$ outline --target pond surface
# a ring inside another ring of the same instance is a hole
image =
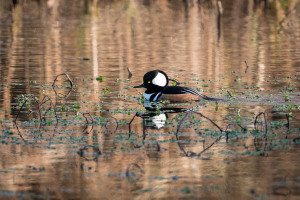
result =
[[[201,0],[197,1],[151,1],[43,0],[0,1],[0,199],[228,199],[300,199],[300,91],[300,4],[298,0],[283,1],[279,0],[261,1],[248,0],[238,1],[224,0],[218,4],[214,1]],[[216,102],[203,101],[172,105],[165,103],[151,111],[147,111],[141,95],[145,90],[132,87],[141,84],[144,73],[155,69],[163,70],[173,79],[206,95],[225,100]],[[56,76],[67,72],[69,79],[66,75]]]

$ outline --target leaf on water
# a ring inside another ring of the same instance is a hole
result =
[[[215,105],[215,110],[218,111],[218,102],[216,100]]]
[[[104,81],[104,77],[102,76],[100,76],[95,79],[99,81],[99,82],[103,82]]]
[[[109,93],[109,89],[106,87],[105,86],[104,91],[107,95]]]
[[[289,95],[287,95],[289,94],[285,95],[285,102],[288,102],[289,100]]]
[[[185,187],[185,189],[184,187],[182,191],[187,194],[188,194],[192,191],[187,187]]]

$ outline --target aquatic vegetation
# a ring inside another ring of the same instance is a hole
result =
[[[103,82],[104,81],[104,77],[102,76],[100,76],[95,79],[99,81],[99,82]]]
[[[117,154],[135,154],[142,151],[146,154],[154,154],[158,157],[177,145],[178,155],[193,159],[197,159],[208,162],[216,155],[237,156],[267,156],[274,151],[291,149],[293,145],[299,145],[299,135],[291,122],[295,112],[299,112],[299,105],[291,104],[290,95],[286,94],[284,103],[276,104],[276,99],[270,103],[270,111],[263,111],[254,116],[245,116],[247,108],[242,107],[239,94],[225,89],[229,101],[202,102],[198,105],[191,107],[191,102],[171,104],[167,101],[148,104],[142,94],[137,98],[122,92],[110,91],[107,86],[103,86],[102,92],[98,92],[100,101],[84,100],[79,101],[68,100],[73,93],[75,86],[68,75],[64,73],[60,76],[67,77],[63,85],[57,86],[59,75],[53,83],[53,89],[56,99],[54,100],[48,95],[38,98],[31,95],[18,95],[16,104],[11,107],[17,113],[12,125],[10,120],[1,120],[0,125],[4,127],[0,136],[0,144],[5,145],[26,145],[31,148],[55,150],[61,145],[66,145],[75,152],[78,157],[86,162],[98,162]],[[127,180],[131,184],[135,183],[146,176],[143,166],[137,163],[132,163],[127,166],[126,171],[115,174],[107,173],[107,177],[116,177]],[[137,105],[148,106],[146,110],[142,108],[118,107],[114,109],[104,109],[110,102],[104,98],[113,98],[108,95],[114,95],[126,101],[136,101]],[[216,115],[221,114],[227,103],[231,110],[226,117],[229,122],[219,125],[220,121],[213,116],[209,117],[198,111],[207,107]],[[265,99],[265,96],[256,93],[257,87],[244,86],[245,92],[241,94],[246,96],[250,99]],[[81,164],[79,169],[93,174],[96,167],[89,164]],[[277,112],[285,120],[273,121],[268,117],[269,112]],[[175,175],[170,177],[163,176],[159,177],[151,177],[155,179],[177,181],[179,176]],[[187,194],[193,194],[193,188],[185,187],[178,191]],[[223,150],[217,153],[215,149],[231,146],[231,150]],[[32,167],[32,169],[41,172],[47,170],[42,167]],[[100,141],[113,144],[108,150]],[[223,163],[232,164],[227,159]],[[201,85],[205,88],[210,86],[207,84]],[[218,189],[217,185],[210,189]],[[76,91],[81,95],[85,93]],[[123,82],[119,79],[118,83]]]

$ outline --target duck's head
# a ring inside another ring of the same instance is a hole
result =
[[[147,89],[147,91],[152,92],[154,92],[159,91],[163,89],[167,86],[169,81],[168,77],[165,72],[164,72],[160,70],[154,70],[146,73],[143,78],[143,84],[142,84],[138,86],[134,86],[134,88],[141,88],[143,87]]]

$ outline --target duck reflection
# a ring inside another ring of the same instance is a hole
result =
[[[164,133],[175,132],[175,134],[178,146],[185,156],[190,157],[196,156],[200,156],[209,149],[221,139],[223,135],[216,135],[216,137],[212,137],[212,133],[220,132],[221,133],[223,132],[220,126],[219,126],[212,120],[196,110],[201,106],[199,103],[195,105],[191,104],[186,105],[182,104],[165,104],[150,102],[145,101],[144,105],[146,112],[142,114],[135,115],[143,119],[143,140],[138,147],[141,147],[144,143],[147,134],[151,137],[147,141],[155,141],[155,131],[151,132],[151,135],[147,133],[146,129],[150,128],[155,129],[160,129],[164,128],[168,124],[166,119],[174,117],[174,115],[183,114],[183,115],[176,128],[176,130],[171,127],[167,129],[168,131],[162,131]],[[157,142],[147,142],[147,148],[156,147],[158,153],[160,148],[158,140]],[[165,140],[173,135],[163,134],[161,135],[161,131],[159,131],[159,136],[164,136],[164,140]],[[194,115],[194,117],[189,118],[189,115]],[[182,123],[186,120],[185,125]]]
[[[162,128],[166,125],[166,121],[169,117],[168,114],[175,113],[182,113],[195,109],[195,107],[187,108],[180,107],[167,105],[163,105],[155,102],[151,102],[147,101],[143,104],[146,110],[147,111],[143,114],[139,116],[145,120],[145,125],[147,128],[158,129]]]
[[[165,126],[167,117],[166,113],[160,113],[162,114],[151,116],[150,115],[148,119],[146,119],[146,127],[155,128],[155,129],[159,129]]]

